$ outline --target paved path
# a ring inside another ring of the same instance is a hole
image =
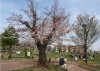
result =
[[[28,67],[32,66],[36,63],[32,62],[28,62],[30,61],[26,62],[1,62],[0,65],[1,69],[0,67],[0,71],[10,71],[16,69]],[[78,65],[72,64],[67,64],[67,67],[68,71],[91,71],[86,69],[76,66]]]
[[[0,62],[0,71],[10,71],[16,69],[28,67],[33,66],[35,64],[32,62]]]
[[[91,71],[80,67],[76,65],[69,64],[68,66],[67,64],[68,69],[67,67],[68,71]]]

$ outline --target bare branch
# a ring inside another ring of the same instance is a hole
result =
[[[100,38],[100,25],[99,25],[97,20],[96,20],[94,16],[92,16],[85,14],[87,15],[80,15],[77,17],[77,21],[75,25],[73,26],[74,28],[73,32],[74,30],[74,35],[71,36],[71,40],[76,44],[80,45],[84,45],[84,41],[85,43],[84,39],[84,30],[82,26],[82,24],[86,24],[86,30],[85,31],[86,31],[85,35],[87,36],[87,46],[88,48]]]

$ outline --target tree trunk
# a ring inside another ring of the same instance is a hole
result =
[[[85,44],[84,47],[85,59],[86,67],[87,65],[87,48]]]
[[[11,44],[9,50],[9,54],[8,58],[11,58],[12,56],[12,45]]]
[[[43,66],[45,66],[47,62],[47,60],[46,51],[45,53],[46,49],[42,48],[38,49],[39,51],[39,58],[38,65]]]

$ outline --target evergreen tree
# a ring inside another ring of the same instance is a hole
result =
[[[17,45],[19,41],[18,38],[18,34],[16,32],[14,27],[13,26],[9,26],[8,29],[7,29],[2,33],[1,38],[1,42],[2,50],[3,50],[7,49],[9,54],[8,58],[11,58],[12,56],[12,45]],[[8,46],[10,47],[7,47]]]

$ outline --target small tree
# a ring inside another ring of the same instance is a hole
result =
[[[30,20],[28,21],[26,21],[22,19],[22,15],[12,14],[12,16],[8,19],[11,21],[18,22],[16,23],[21,23],[27,27],[31,34],[32,38],[34,38],[36,44],[39,52],[39,62],[38,64],[42,66],[46,65],[47,59],[46,52],[45,52],[47,48],[47,45],[51,43],[52,40],[57,39],[63,36],[67,33],[69,32],[69,27],[68,22],[69,18],[68,20],[69,15],[66,15],[64,10],[63,8],[59,8],[59,6],[57,0],[54,0],[54,3],[50,9],[48,9],[44,12],[43,12],[44,14],[43,15],[45,16],[39,17],[38,12],[36,9],[36,4],[34,0],[28,0],[28,10],[23,10],[27,16],[28,16]]]
[[[8,27],[7,31],[6,29],[5,32],[2,33],[1,42],[1,44],[3,48],[2,49],[7,46],[11,46],[7,48],[9,54],[8,58],[11,58],[12,56],[12,45],[14,45],[18,44],[19,40],[18,39],[18,34],[16,32],[14,27],[13,26],[9,26],[11,27]]]
[[[85,15],[79,15],[77,18],[77,20],[75,24],[74,25],[73,32],[75,33],[72,35],[71,36],[72,43],[73,41],[75,44],[84,46],[85,60],[86,58],[85,62],[86,60],[86,65],[87,63],[87,49],[100,38],[100,25],[98,23],[97,18],[96,20],[95,16],[91,16],[87,14]]]

